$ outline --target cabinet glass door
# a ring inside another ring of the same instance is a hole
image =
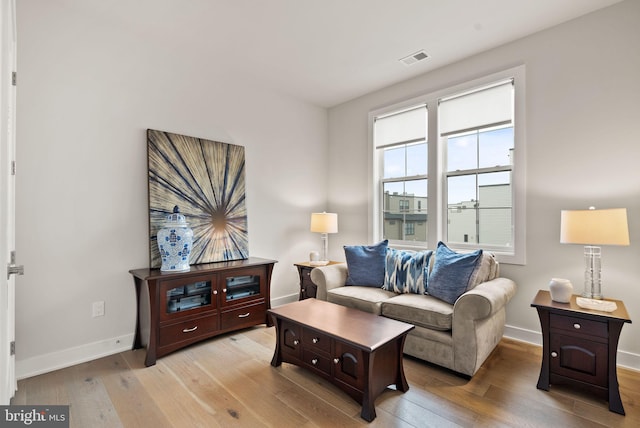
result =
[[[232,275],[226,275],[223,277],[224,297],[223,302],[228,305],[232,305],[239,301],[259,299],[264,297],[264,278],[263,269],[247,269]]]
[[[215,291],[211,277],[201,277],[199,278],[190,278],[183,280],[175,280],[163,282],[160,289],[160,305],[162,318],[167,319],[193,313],[201,312],[213,309],[216,305],[215,298],[216,291]]]

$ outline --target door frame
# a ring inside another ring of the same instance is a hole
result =
[[[15,248],[15,143],[16,113],[16,88],[13,74],[16,69],[16,0],[0,0],[0,191],[0,405],[8,405],[17,388],[15,373],[15,356],[11,346],[15,341],[15,275],[7,276],[8,265],[11,261],[11,255]]]

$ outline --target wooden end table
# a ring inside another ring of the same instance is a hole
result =
[[[311,281],[310,276],[311,271],[316,267],[322,267],[320,266],[315,266],[310,264],[310,262],[299,262],[293,264],[298,268],[300,291],[299,300],[303,300],[309,298],[313,298],[317,297],[317,286]],[[333,261],[329,261],[328,265],[338,264],[342,262]]]
[[[375,400],[389,385],[394,384],[399,391],[406,392],[409,388],[404,374],[402,357],[404,343],[407,333],[415,327],[413,325],[311,298],[277,307],[268,311],[273,318],[277,335],[276,346],[271,365],[277,367],[283,362],[291,363],[308,370],[332,382],[362,405],[361,417],[369,422],[376,418]]]
[[[625,413],[620,397],[616,366],[617,350],[620,333],[624,323],[632,323],[623,302],[618,300],[606,299],[616,303],[617,309],[611,313],[580,308],[575,301],[578,296],[573,295],[569,303],[560,303],[552,301],[549,291],[539,290],[530,306],[536,307],[540,320],[543,339],[543,355],[540,375],[537,385],[538,389],[549,390],[550,384],[563,383],[587,389],[608,399],[610,411],[624,415]]]

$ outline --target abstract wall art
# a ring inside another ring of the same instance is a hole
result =
[[[196,264],[248,258],[248,239],[247,216],[245,201],[245,147],[161,131],[148,129],[147,134],[148,151],[150,264],[152,268],[161,267],[161,261],[156,240],[157,232],[162,228],[166,218],[177,204],[194,234],[190,264]]]

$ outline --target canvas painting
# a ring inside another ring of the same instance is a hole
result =
[[[189,227],[194,231],[193,242],[189,263],[196,264],[248,258],[248,239],[247,216],[245,201],[245,160],[244,147],[220,142],[149,129],[147,133],[148,154],[150,247],[150,264],[153,269],[162,265],[156,239],[157,233],[163,226],[167,216],[173,212],[174,206],[178,206],[181,214],[185,216]]]

